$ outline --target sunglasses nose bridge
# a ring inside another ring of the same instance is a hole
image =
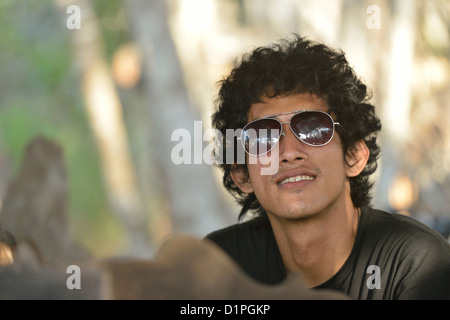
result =
[[[290,121],[284,122],[282,122],[280,121],[281,128],[281,132],[280,136],[283,135],[281,136],[286,136],[286,130],[284,128],[284,124],[289,124],[290,126]]]

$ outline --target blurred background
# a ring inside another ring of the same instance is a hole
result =
[[[373,100],[383,125],[380,141],[382,151],[378,173],[374,177],[374,207],[409,215],[427,224],[448,238],[450,233],[450,1],[446,0],[275,0],[78,0],[1,0],[0,6],[0,223],[21,219],[10,232],[20,235],[40,226],[33,216],[38,214],[46,221],[55,221],[53,215],[64,215],[68,228],[60,228],[94,256],[102,258],[125,254],[139,256],[152,255],[163,241],[174,234],[187,234],[201,237],[212,231],[236,222],[239,209],[222,187],[220,171],[211,164],[195,161],[194,154],[209,141],[195,140],[195,121],[202,121],[203,130],[210,128],[210,118],[218,88],[217,84],[232,68],[237,58],[256,47],[291,36],[294,32],[343,50],[354,69],[373,92]],[[192,133],[192,164],[175,165],[171,159],[171,151],[180,142],[171,135],[177,129],[185,129]],[[42,162],[26,161],[38,154]]]

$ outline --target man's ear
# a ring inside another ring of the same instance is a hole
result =
[[[362,172],[366,165],[369,157],[370,156],[370,152],[367,146],[363,140],[359,140],[355,145],[350,148],[345,158],[345,161],[347,165],[347,177],[356,177]]]
[[[242,192],[247,193],[252,193],[253,191],[253,186],[252,186],[248,172],[245,167],[239,166],[238,167],[235,163],[232,167],[230,174],[234,182],[239,188]]]

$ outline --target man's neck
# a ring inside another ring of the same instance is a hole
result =
[[[319,213],[313,217],[304,219],[292,220],[280,219],[270,214],[269,217],[280,252],[287,272],[290,273],[297,272],[301,274],[309,287],[313,287],[321,284],[328,280],[339,271],[349,256],[354,244],[359,218],[359,209],[352,207],[342,209]]]

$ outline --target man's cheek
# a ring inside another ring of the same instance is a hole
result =
[[[256,157],[249,157],[250,163],[251,165],[253,161],[253,163],[258,165],[259,166],[259,170],[258,174],[262,176],[270,176],[274,175],[278,173],[279,167],[279,150],[278,143],[270,152],[262,156]]]

